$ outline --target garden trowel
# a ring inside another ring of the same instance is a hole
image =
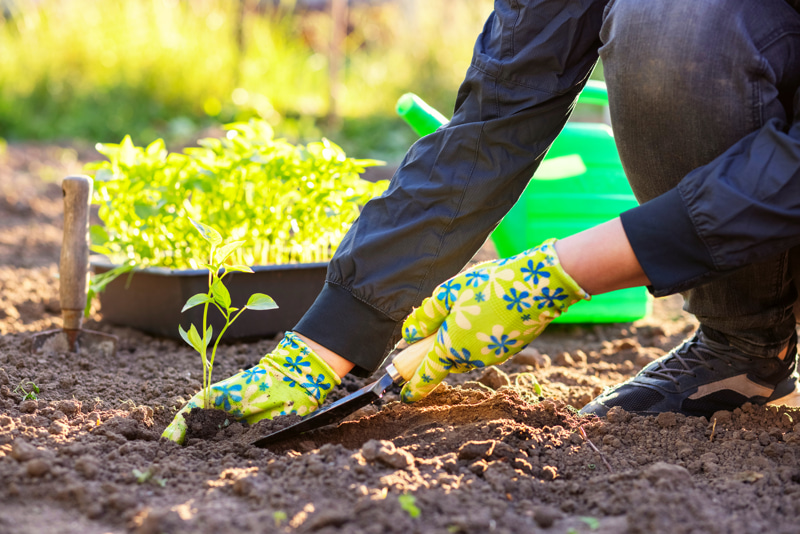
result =
[[[390,386],[394,384],[403,384],[411,378],[422,360],[433,346],[435,339],[435,335],[431,335],[401,351],[386,368],[386,374],[377,381],[343,398],[320,410],[303,417],[301,421],[254,441],[252,445],[262,448],[277,441],[295,436],[340,421],[357,410],[381,398]]]
[[[86,176],[69,176],[62,181],[62,189],[64,204],[64,225],[59,270],[60,299],[63,328],[39,333],[34,336],[32,346],[34,352],[77,352],[81,350],[108,356],[115,354],[118,341],[116,336],[80,328],[87,301],[87,286],[89,274],[89,209],[92,186],[92,179]]]

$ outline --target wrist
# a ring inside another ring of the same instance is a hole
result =
[[[341,378],[351,371],[355,366],[353,363],[303,335],[294,333],[299,338],[321,359],[328,365],[339,378]]]

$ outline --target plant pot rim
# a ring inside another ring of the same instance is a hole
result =
[[[154,275],[184,277],[188,276],[207,275],[208,269],[176,269],[165,267],[153,266],[155,267],[135,268],[132,271],[146,273]],[[249,267],[255,272],[283,271],[292,270],[319,269],[327,266],[329,262],[316,262],[314,263],[294,263],[278,264],[256,265]],[[98,255],[91,257],[90,262],[93,267],[99,267],[110,270],[118,266],[104,256]]]

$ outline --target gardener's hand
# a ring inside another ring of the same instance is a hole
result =
[[[401,392],[402,401],[413,402],[426,396],[450,373],[459,373],[503,362],[521,350],[541,333],[550,322],[577,301],[591,298],[561,268],[554,246],[555,240],[551,239],[540,245],[510,258],[486,262],[463,272],[438,286],[431,297],[424,300],[419,308],[415,309],[403,324],[403,336],[406,342],[413,343],[436,332],[436,343]]]
[[[252,424],[263,419],[271,419],[276,416],[290,414],[305,415],[319,408],[332,388],[340,383],[340,379],[332,369],[320,358],[295,334],[288,332],[275,350],[261,359],[258,365],[211,386],[210,406],[228,412],[235,418]],[[181,444],[185,438],[187,427],[183,414],[197,407],[203,407],[205,398],[202,391],[196,394],[179,412],[161,436]]]

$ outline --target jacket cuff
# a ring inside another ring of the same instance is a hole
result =
[[[652,284],[648,289],[657,297],[664,296],[692,288],[710,278],[716,270],[711,254],[699,235],[678,190],[672,189],[666,193],[620,215],[623,227],[636,257]]]
[[[397,325],[396,321],[354,296],[348,289],[331,282],[327,282],[311,307],[292,330],[303,335],[332,351],[354,364],[353,374],[360,377],[367,377],[380,367],[391,348],[390,344]]]

